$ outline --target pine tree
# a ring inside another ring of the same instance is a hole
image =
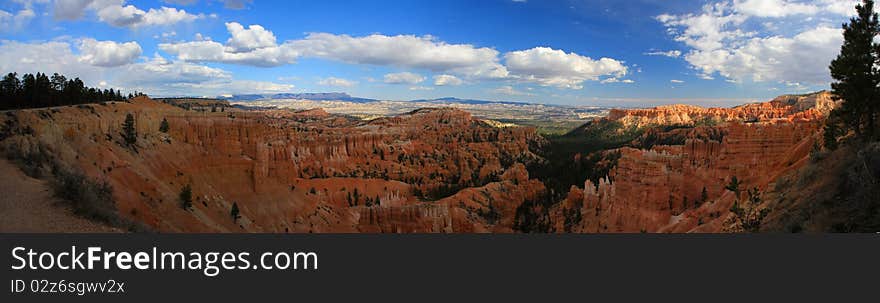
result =
[[[704,203],[708,201],[708,193],[706,187],[704,186],[702,190],[701,195],[700,203]]]
[[[137,139],[137,134],[135,128],[134,116],[130,113],[128,113],[123,124],[123,137],[125,141],[128,145],[132,145],[136,143]]]
[[[169,124],[166,118],[163,118],[162,122],[160,124],[159,131],[165,133],[167,133],[169,130]]]
[[[180,193],[179,196],[180,204],[183,209],[188,210],[192,208],[192,191],[191,186],[188,184],[182,188]]]
[[[240,211],[238,206],[236,202],[234,202],[231,209],[230,214],[233,220],[233,222],[237,222],[237,221],[240,217]]]
[[[726,189],[735,193],[737,197],[738,200],[740,195],[740,191],[739,187],[741,183],[739,181],[736,176],[733,176],[729,184],[725,186],[725,190]]]
[[[850,19],[849,23],[843,25],[844,42],[839,55],[830,65],[831,76],[835,80],[831,85],[833,94],[844,101],[837,111],[845,128],[840,131],[844,133],[848,130],[853,130],[857,137],[862,137],[863,132],[868,134],[865,138],[871,138],[874,134],[875,114],[878,108],[878,83],[880,83],[880,71],[874,65],[880,62],[880,45],[874,42],[875,37],[880,33],[880,22],[878,22],[878,14],[874,12],[874,0],[863,0],[863,3],[856,6],[857,16]],[[834,140],[825,140],[829,142]]]

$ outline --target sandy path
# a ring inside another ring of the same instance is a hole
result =
[[[36,232],[59,233],[118,232],[117,229],[76,216],[69,207],[65,206],[63,202],[53,196],[51,190],[46,181],[29,177],[8,160],[0,159],[0,232],[20,232],[29,233]]]

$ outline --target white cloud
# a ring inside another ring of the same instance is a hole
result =
[[[408,90],[415,91],[427,91],[434,90],[434,88],[433,87],[419,86],[413,86],[408,88],[410,89]]]
[[[439,86],[455,86],[463,84],[462,80],[452,75],[448,75],[444,74],[442,75],[436,75],[433,77],[434,81],[434,85]]]
[[[856,0],[822,0],[821,2],[824,11],[836,14],[843,15],[855,15],[855,5],[860,2]],[[875,10],[879,9],[878,8],[875,3]]]
[[[52,41],[41,43],[26,43],[14,41],[0,40],[0,53],[5,54],[16,54],[12,56],[5,55],[0,57],[0,70],[20,73],[30,73],[45,72],[49,73],[58,72],[74,77],[79,76],[85,80],[89,79],[94,81],[90,83],[97,83],[99,79],[96,78],[101,68],[94,66],[80,63],[77,56],[72,52],[71,44],[65,41]]]
[[[525,92],[514,89],[512,86],[502,86],[498,88],[491,91],[494,92],[492,93],[513,96],[530,96],[534,94],[526,92]]]
[[[192,62],[217,62],[266,67],[271,67],[295,63],[297,58],[301,56],[300,51],[295,49],[288,43],[277,45],[276,38],[272,32],[259,25],[249,25],[246,30],[240,23],[230,22],[225,24],[231,36],[224,45],[204,37],[200,34],[196,34],[196,41],[168,43],[162,43],[158,45],[159,49],[174,55],[180,60]]]
[[[803,32],[791,38],[776,36],[761,38],[754,38],[744,41],[744,45],[708,52],[694,52],[686,56],[686,60],[708,75],[716,72],[729,79],[737,81],[750,80],[757,82],[768,81],[790,81],[817,84],[828,83],[830,79],[827,69],[828,65],[838,52],[843,39],[841,29],[822,26]]]
[[[377,34],[361,37],[323,33],[311,33],[302,39],[288,41],[277,46],[275,37],[272,32],[258,25],[251,25],[246,29],[237,23],[228,23],[227,28],[232,36],[225,45],[215,42],[198,41],[160,44],[160,49],[177,56],[181,60],[201,62],[218,62],[265,66],[275,66],[294,63],[298,57],[320,58],[355,64],[364,64],[428,70],[472,78],[504,78],[508,76],[507,69],[499,63],[498,51],[490,48],[479,48],[466,44],[449,44],[428,36],[419,37],[411,35],[388,36]]]
[[[132,62],[141,55],[142,51],[140,45],[136,42],[119,43],[112,41],[99,41],[90,39],[83,39],[80,44],[80,56],[78,60],[91,65],[108,67],[124,65]]]
[[[346,79],[333,77],[329,77],[316,82],[320,85],[325,86],[347,87],[351,87],[356,85],[358,81],[354,81]]]
[[[644,55],[651,56],[662,56],[674,58],[677,58],[681,56],[682,52],[678,50],[671,50],[669,51],[653,51],[644,53]]]
[[[287,42],[295,49],[301,52],[304,56],[328,59],[357,64],[365,64],[430,70],[436,72],[443,72],[477,78],[507,78],[508,72],[498,61],[498,51],[487,47],[480,48],[467,44],[450,44],[436,39],[430,36],[399,35],[395,36],[389,36],[377,34],[361,37],[354,37],[346,35],[337,35],[326,33],[311,33],[305,39]]]
[[[277,46],[275,34],[259,25],[250,25],[246,30],[241,24],[234,22],[229,22],[225,24],[232,37],[227,40],[226,46],[236,53],[252,51],[258,49]]]
[[[622,80],[618,78],[614,77],[610,77],[600,81],[600,83],[604,84],[615,83],[620,83],[631,84],[636,82],[630,79],[624,79]]]
[[[246,52],[233,52],[231,47],[227,47],[220,43],[208,40],[196,41],[176,43],[162,43],[158,45],[160,50],[176,55],[179,60],[194,62],[217,62],[239,64],[266,67],[277,66],[294,63],[299,54],[285,46],[266,47],[257,49]]]
[[[608,58],[603,58],[596,60],[574,53],[570,53],[545,47],[539,47],[527,50],[510,52],[505,54],[505,61],[508,69],[516,78],[537,83],[544,86],[553,86],[561,88],[580,89],[584,81],[591,80],[597,80],[601,76],[608,76],[621,77],[627,74],[627,68],[622,62]]]
[[[167,26],[182,22],[190,22],[204,17],[205,16],[191,14],[181,9],[166,7],[161,7],[158,9],[151,8],[146,11],[140,9],[132,5],[125,5],[125,0],[56,0],[54,4],[54,15],[56,19],[63,20],[74,20],[82,18],[87,11],[94,11],[99,20],[114,26],[119,27],[137,28],[147,26]]]
[[[669,81],[672,83],[676,83],[677,84],[684,83],[685,81],[673,79]]]
[[[318,58],[354,64],[373,65],[435,72],[435,85],[460,85],[466,80],[511,79],[534,82],[543,85],[570,88],[581,88],[582,82],[605,76],[621,77],[627,73],[627,67],[620,61],[609,58],[594,60],[588,57],[543,47],[506,53],[504,66],[497,50],[486,47],[478,47],[468,44],[451,44],[429,36],[400,35],[392,36],[377,34],[359,37],[326,33],[310,33],[304,38],[278,44],[276,36],[269,30],[259,25],[244,26],[231,21],[226,27],[231,37],[224,43],[199,39],[195,41],[158,44],[160,50],[176,56],[180,60],[191,62],[218,62],[268,67],[294,63],[300,58]],[[402,81],[392,77],[386,81],[397,83],[412,83],[413,79]]]
[[[818,13],[820,8],[813,4],[795,2],[787,0],[734,0],[734,6],[735,10],[746,15],[760,17],[783,17],[793,15],[812,15]]]
[[[786,0],[737,0],[732,2],[724,1],[705,5],[700,13],[679,15],[664,14],[655,18],[665,25],[673,38],[692,48],[683,57],[692,67],[701,73],[697,76],[703,79],[713,79],[713,75],[717,74],[732,82],[739,83],[748,80],[755,82],[792,82],[825,85],[831,81],[826,67],[836,55],[842,42],[841,29],[826,24],[833,23],[830,18],[840,18],[852,13],[854,2],[845,0],[822,0],[810,2],[798,2]],[[803,24],[797,27],[789,26],[782,28],[765,26],[769,20],[775,20],[779,24]],[[761,25],[754,31],[743,31],[750,25]],[[813,21],[812,16],[823,16]],[[773,32],[761,32],[762,28]]]
[[[402,72],[398,73],[393,73],[384,75],[384,82],[390,84],[417,84],[423,82],[426,78],[418,74],[407,72]]]
[[[22,29],[36,16],[33,10],[29,8],[24,8],[13,14],[4,10],[0,10],[0,32],[17,31]]]

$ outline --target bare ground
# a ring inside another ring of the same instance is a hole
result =
[[[70,207],[66,206],[65,202],[53,196],[51,188],[46,181],[32,178],[26,175],[12,163],[4,159],[0,159],[0,232],[7,233],[94,233],[121,232],[118,229],[82,218],[75,215]]]

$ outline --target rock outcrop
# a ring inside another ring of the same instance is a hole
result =
[[[730,109],[713,108],[707,109],[690,106],[672,106],[643,110],[616,110],[608,118],[629,126],[682,124],[691,126],[650,134],[661,137],[674,137],[681,144],[655,145],[640,149],[628,147],[619,149],[620,157],[608,175],[597,183],[587,180],[583,190],[573,187],[567,199],[554,210],[554,221],[557,231],[568,230],[583,232],[723,232],[730,214],[729,209],[737,199],[736,194],[724,188],[733,177],[737,177],[743,190],[752,188],[765,189],[780,176],[803,165],[820,136],[820,130],[824,117],[834,105],[827,91],[812,95],[781,97],[767,103],[751,104]],[[717,120],[714,126],[699,126],[700,119]],[[571,224],[572,211],[578,211],[580,221]]]
[[[505,178],[513,170],[525,170],[515,163],[532,161],[537,157],[529,151],[530,144],[541,139],[532,128],[495,128],[460,110],[438,108],[418,110],[408,114],[367,121],[329,114],[319,109],[296,112],[283,110],[244,111],[228,108],[223,111],[194,111],[140,97],[131,101],[9,112],[2,121],[16,129],[29,129],[0,138],[3,148],[24,155],[45,151],[55,162],[70,166],[97,180],[106,180],[113,188],[113,197],[121,214],[160,231],[177,232],[442,232],[488,231],[508,214],[501,212],[502,218],[489,220],[477,213],[487,208],[482,197],[458,197],[469,188],[508,191],[514,196],[542,190],[541,182],[519,182],[524,176]],[[129,147],[121,137],[121,125],[127,113],[134,115],[138,141]],[[180,206],[178,195],[186,184],[192,185],[193,207],[187,211]],[[498,198],[493,207],[503,210],[516,208],[516,199]],[[234,221],[229,212],[234,202],[240,207],[240,218]],[[159,125],[164,118],[171,127],[167,133],[159,132]]]

